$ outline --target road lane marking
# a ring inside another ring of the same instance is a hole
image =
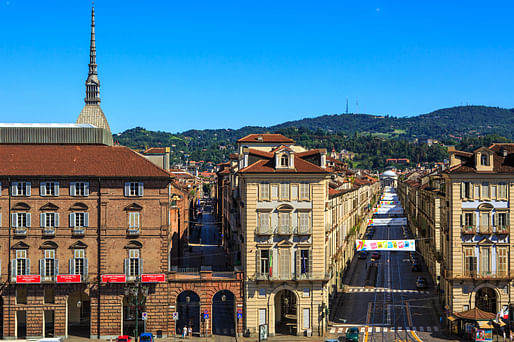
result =
[[[411,331],[411,335],[417,340],[415,341],[422,342],[423,342],[417,335],[414,331]]]

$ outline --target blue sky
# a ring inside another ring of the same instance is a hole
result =
[[[335,1],[130,1],[96,0],[97,60],[101,85],[102,106],[114,133],[137,126],[173,132],[209,128],[238,128],[245,125],[270,125],[306,117],[345,112],[347,97],[350,112],[403,116],[422,114],[440,108],[469,104],[479,104],[512,108],[514,101],[514,1]],[[90,1],[0,0],[0,63],[2,69],[0,122],[74,122],[83,106],[89,56]]]

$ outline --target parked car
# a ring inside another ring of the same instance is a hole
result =
[[[358,259],[367,259],[368,255],[368,252],[364,251],[362,251],[358,253]]]
[[[380,259],[381,255],[377,252],[373,252],[371,255],[371,259],[376,259],[374,260]]]
[[[154,342],[154,337],[152,333],[150,333],[144,332],[146,333],[141,333],[140,336],[139,341],[142,342]]]
[[[426,289],[428,286],[426,278],[419,276],[416,281],[416,285],[417,289]]]
[[[122,335],[117,337],[116,342],[131,342],[131,340],[130,336],[126,335]]]
[[[421,271],[421,267],[420,264],[416,263],[414,263],[411,268],[411,271],[414,272],[419,272]]]
[[[358,328],[354,327],[352,327],[348,329],[345,336],[345,341],[358,342],[359,340],[359,332]]]

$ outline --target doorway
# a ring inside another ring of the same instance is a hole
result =
[[[83,337],[90,338],[90,326],[91,310],[90,299],[88,295],[82,291],[76,291],[68,296],[68,335],[71,336]]]
[[[182,330],[186,327],[191,327],[194,335],[200,335],[200,298],[195,292],[187,290],[181,293],[177,298],[177,310],[179,318],[176,322],[176,330],[177,334],[182,334]]]
[[[226,290],[218,291],[213,297],[212,310],[212,330],[215,335],[235,336],[235,298],[234,294],[230,291]]]
[[[297,306],[296,295],[292,291],[284,289],[278,292],[275,296],[275,333],[278,334],[293,335],[297,335]]]
[[[497,312],[497,308],[496,293],[493,289],[486,287],[482,287],[484,288],[479,289],[476,295],[475,301],[476,307],[484,311],[496,314]]]

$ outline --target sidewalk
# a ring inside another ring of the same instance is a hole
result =
[[[235,341],[240,342],[258,342],[258,336],[248,338],[242,337],[237,337],[237,341],[235,337],[215,335],[216,336],[204,337],[193,337],[184,339],[179,336],[175,337],[177,338],[171,337],[156,339],[157,342],[183,342],[187,341],[194,342],[231,342]],[[268,337],[268,341],[303,341],[318,342],[322,342],[326,339],[323,337],[314,337],[294,336],[282,335],[280,336],[272,336]],[[98,341],[110,341],[108,340],[101,340],[91,339],[76,337],[70,337],[64,341],[75,342]],[[14,340],[20,342],[24,342],[28,340]]]

